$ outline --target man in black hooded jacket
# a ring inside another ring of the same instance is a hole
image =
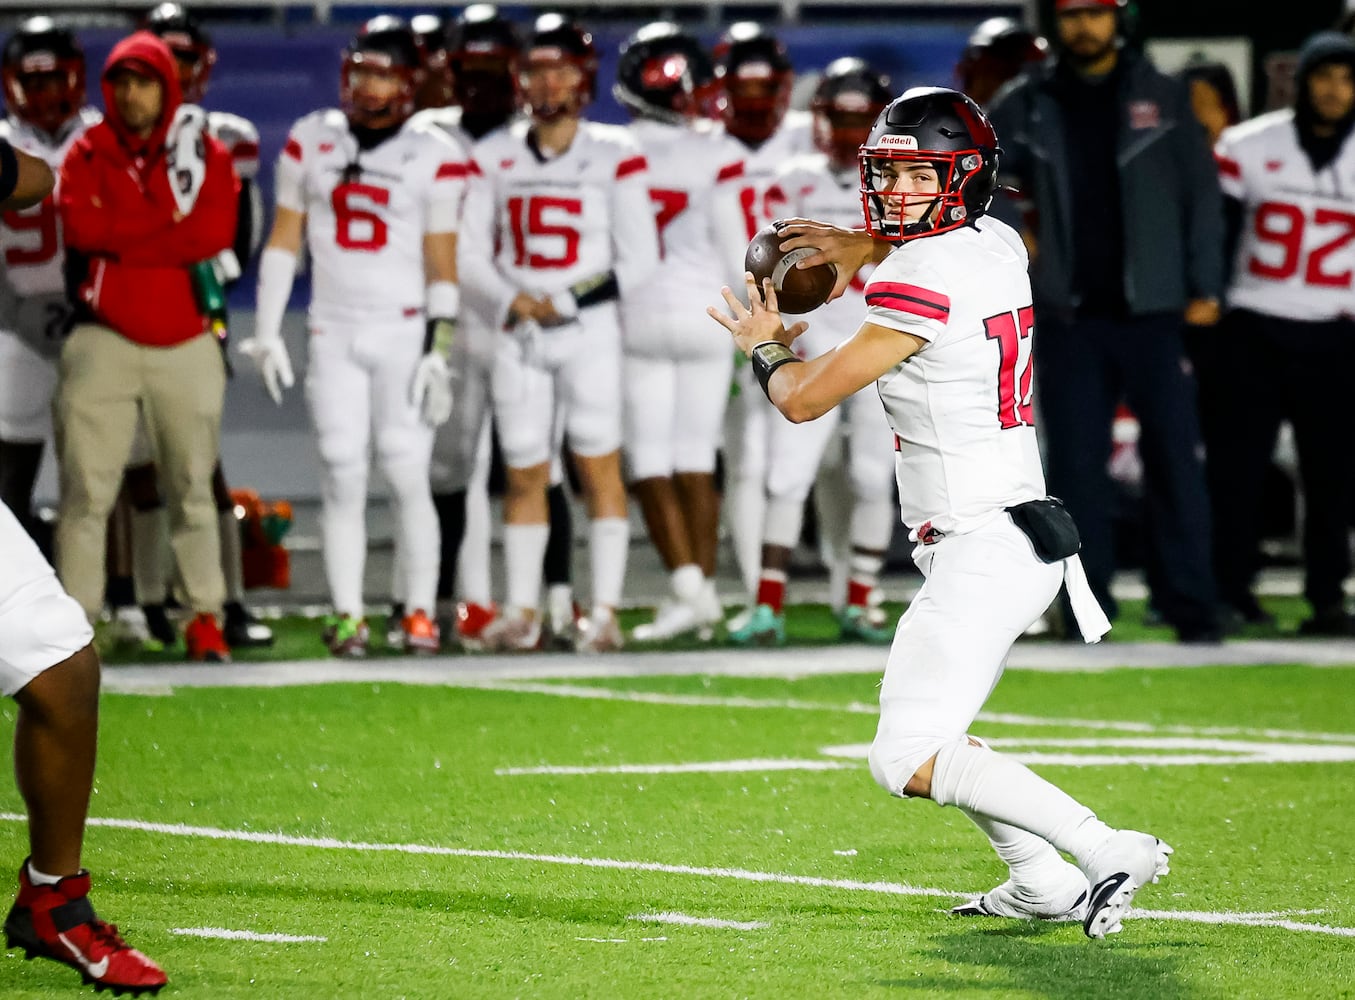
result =
[[[1350,506],[1353,463],[1348,434],[1349,402],[1355,389],[1355,139],[1355,39],[1330,30],[1313,35],[1300,50],[1293,108],[1274,111],[1224,131],[1215,147],[1233,251],[1227,313],[1221,331],[1221,419],[1207,444],[1215,523],[1215,564],[1223,598],[1246,619],[1262,615],[1250,590],[1257,568],[1261,482],[1282,420],[1289,419],[1294,429],[1304,501],[1303,548],[1306,570],[1305,593],[1314,613],[1300,629],[1314,635],[1355,635],[1355,620],[1345,611],[1343,583],[1351,568],[1346,518]]]

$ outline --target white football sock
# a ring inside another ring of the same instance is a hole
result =
[[[1063,865],[1063,858],[1051,844],[1034,834],[975,812],[962,809],[965,814],[988,838],[998,857],[1008,865],[1011,879],[1018,887],[1038,888],[1042,885],[1044,872]],[[989,750],[987,743],[971,735],[968,741]]]
[[[465,601],[488,607],[492,602],[491,561],[491,511],[485,483],[473,478],[467,491],[465,513],[465,528],[458,559],[459,592]]]
[[[241,533],[241,525],[232,508],[219,513],[219,528],[222,568],[226,586],[226,602],[242,603],[245,596]]]
[[[397,559],[403,581],[402,596],[408,614],[418,609],[430,614],[435,606],[440,554],[440,525],[432,496],[427,463],[411,461],[384,466],[383,470],[390,485],[395,507]]]
[[[700,566],[694,563],[690,563],[677,567],[670,575],[670,583],[673,594],[680,601],[686,604],[694,604],[700,599],[705,582]]]
[[[803,501],[783,498],[771,498],[766,503],[762,533],[762,543],[779,546],[792,550],[798,545],[803,527],[804,505]]]
[[[590,521],[590,557],[592,584],[592,609],[601,607],[616,608],[622,597],[629,545],[629,522],[627,518],[598,518]]]
[[[366,501],[366,471],[364,466],[340,470],[326,469],[322,477],[321,533],[325,572],[336,614],[363,618],[363,579],[367,541],[365,517]]]
[[[27,864],[27,871],[30,883],[36,886],[47,885],[55,885],[61,881],[62,876],[51,875],[37,870],[30,861]]]
[[[542,564],[549,535],[549,526],[545,524],[519,524],[511,523],[504,526],[504,550],[507,580],[507,603],[511,608],[534,611],[538,608],[542,578]]]
[[[967,813],[975,813],[1034,834],[1071,856],[1083,868],[1091,852],[1113,832],[1088,808],[1022,764],[986,747],[974,746],[962,738],[944,746],[937,754],[932,777],[931,796],[939,805],[955,805]]]
[[[134,510],[132,517],[132,574],[136,599],[139,604],[164,605],[168,594],[168,574],[172,556],[167,508],[162,505],[148,510]]]

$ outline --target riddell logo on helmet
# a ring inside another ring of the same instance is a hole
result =
[[[910,134],[902,135],[887,134],[880,137],[876,144],[879,147],[887,147],[915,150],[919,148],[916,137]]]

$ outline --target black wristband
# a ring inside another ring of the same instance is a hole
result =
[[[619,298],[619,287],[614,271],[608,271],[580,281],[571,286],[569,290],[579,308],[584,308]]]
[[[18,162],[16,154],[8,140],[0,139],[0,201],[9,198],[18,185]]]
[[[756,345],[750,354],[753,370],[764,392],[770,400],[769,380],[773,372],[778,368],[789,363],[797,363],[802,361],[789,347],[777,341],[768,341]]]

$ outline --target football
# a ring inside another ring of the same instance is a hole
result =
[[[780,311],[789,314],[801,314],[810,312],[824,303],[833,289],[837,276],[836,268],[830,264],[823,264],[802,270],[795,266],[797,262],[818,252],[815,248],[800,248],[783,253],[778,247],[782,239],[774,222],[760,230],[749,244],[745,254],[744,265],[746,270],[752,273],[760,285],[764,278],[771,278]]]

